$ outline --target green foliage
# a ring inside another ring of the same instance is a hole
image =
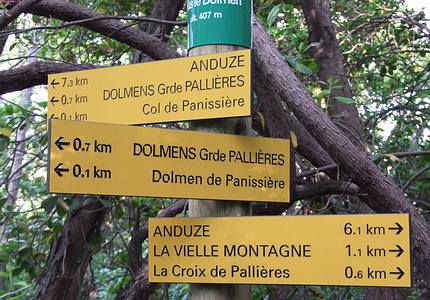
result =
[[[0,192],[0,221],[6,225],[7,243],[0,244],[0,261],[7,266],[0,274],[5,283],[4,289],[0,291],[0,297],[12,291],[20,291],[7,299],[24,299],[33,295],[37,279],[45,268],[51,245],[64,228],[66,220],[84,204],[100,200],[109,211],[102,223],[102,231],[89,240],[88,249],[94,253],[81,290],[81,299],[87,299],[90,294],[100,299],[112,299],[130,280],[127,247],[136,225],[141,230],[149,217],[155,216],[174,201],[149,198],[101,197],[79,197],[67,195],[48,195],[46,186],[47,140],[45,115],[47,106],[46,91],[35,88],[31,105],[25,108],[20,105],[20,95],[7,95],[8,101],[0,104],[0,178],[2,185]],[[407,10],[399,1],[340,0],[331,2],[332,17],[354,95],[353,99],[341,97],[335,99],[343,103],[357,105],[368,137],[372,160],[401,186],[420,170],[430,164],[429,156],[396,159],[386,153],[430,150],[430,41],[419,27],[411,25],[403,13],[409,14],[414,22],[423,23],[425,15]],[[16,57],[29,54],[29,49],[37,48],[37,54],[42,60],[107,66],[130,63],[135,51],[123,44],[77,26],[59,30],[42,30],[16,35],[14,40],[4,51],[3,59],[14,59],[2,64],[2,70],[21,62]],[[319,83],[317,75],[319,69],[309,51],[319,43],[309,43],[307,26],[297,1],[255,0],[254,10],[288,63],[304,83],[306,87],[323,109],[327,109],[326,100],[339,85],[335,80]],[[102,0],[88,1],[73,1],[104,15],[129,16],[149,15],[155,1]],[[16,147],[18,129],[27,128],[24,163],[16,202],[8,201],[8,193],[2,180],[9,177]],[[346,299],[363,299],[364,288],[326,287],[310,287],[293,288],[286,298],[333,299],[343,294]],[[428,171],[407,189],[406,193],[425,216],[429,217],[430,181]],[[188,299],[188,284],[172,284],[158,287],[151,299],[159,299],[168,295],[169,299]],[[19,28],[62,24],[62,21],[34,16],[19,19],[15,24]],[[168,44],[184,54],[187,42],[186,28],[175,27]],[[274,291],[272,286],[253,286],[253,299],[265,299]],[[346,209],[342,197],[335,197],[330,200],[336,210]],[[147,243],[142,244],[143,259],[147,253]],[[417,298],[419,290],[413,291],[409,299]],[[180,20],[186,20],[186,14],[180,13]],[[135,216],[137,212],[140,217],[137,223]],[[324,204],[314,207],[321,210]]]

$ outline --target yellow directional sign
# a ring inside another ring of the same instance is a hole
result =
[[[232,200],[288,202],[290,198],[290,147],[289,140],[249,137],[231,135],[138,127],[73,121],[50,120],[50,144],[49,193],[60,193],[143,196]]]
[[[383,215],[290,216],[286,217],[166,218],[154,218],[149,220],[149,282],[223,283],[242,284],[280,284],[313,285],[382,286],[411,287],[409,232],[409,216],[405,214],[389,214]]]
[[[81,71],[49,75],[48,82],[49,101],[48,106],[48,118],[122,124],[143,124],[215,118],[249,116],[251,103],[251,54],[250,49],[226,53],[176,59],[124,66]]]

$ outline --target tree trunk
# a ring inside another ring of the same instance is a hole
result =
[[[3,51],[7,41],[8,37],[9,36],[2,36],[4,37],[0,37],[0,55],[1,55]]]
[[[412,253],[417,260],[417,264],[423,268],[424,274],[427,274],[427,281],[430,282],[430,227],[404,195],[400,188],[389,178],[361,151],[335,126],[316,103],[293,72],[277,49],[262,26],[254,16],[253,26],[254,30],[255,59],[257,70],[266,81],[271,83],[272,88],[278,91],[284,101],[298,119],[335,161],[362,190],[368,193],[369,197],[367,203],[374,211],[381,213],[410,213],[411,227]]]
[[[300,123],[285,110],[281,102],[281,98],[270,85],[270,83],[265,81],[259,72],[254,72],[253,77],[255,85],[255,91],[258,97],[260,109],[264,117],[265,130],[268,134],[268,136],[275,138],[288,138],[290,134],[289,130],[293,131],[296,135],[298,140],[297,151],[305,158],[317,167],[321,167],[335,163],[328,153],[327,153]]]
[[[45,270],[38,281],[35,299],[40,300],[70,300],[78,298],[80,287],[92,255],[91,251],[88,247],[88,242],[97,235],[99,234],[102,218],[105,211],[103,206],[99,201],[82,207],[67,220],[63,230],[51,246],[50,253]]]
[[[26,135],[29,123],[31,123],[33,118],[30,117],[22,122],[18,128],[17,127],[15,146],[12,164],[6,183],[6,188],[7,196],[5,205],[15,205],[19,190],[19,187],[23,173],[22,167],[26,150],[25,145]],[[30,88],[22,91],[20,106],[27,109],[31,106],[31,96],[34,89]],[[7,243],[8,239],[8,234],[6,229],[6,225],[0,225],[0,245]],[[1,277],[0,280],[0,290],[5,289],[5,278]],[[0,262],[0,272],[4,272],[6,268],[6,264]],[[29,63],[35,62],[36,58],[30,58]]]
[[[185,0],[158,0],[155,4],[151,12],[150,17],[156,19],[172,21],[177,20],[179,12],[184,5]],[[160,24],[152,22],[145,22],[140,26],[139,26],[141,30],[149,34],[153,35],[157,37],[164,42],[168,41],[167,35],[169,35],[175,26],[168,24]],[[134,63],[139,63],[145,60],[146,55],[141,51],[137,50],[134,54],[132,61]]]
[[[328,82],[333,79],[338,88],[333,88],[328,99],[328,108],[329,114],[334,122],[355,145],[364,150],[364,132],[360,120],[356,106],[352,104],[341,103],[336,97],[344,97],[352,99],[353,95],[352,91],[344,65],[343,57],[340,51],[335,29],[330,18],[330,9],[328,0],[302,0],[301,2],[304,14],[308,27],[310,43],[320,43],[316,46],[311,48],[312,54],[319,68],[318,75],[322,91],[329,87]]]
[[[147,300],[153,292],[156,286],[156,284],[148,282],[148,266],[145,262],[142,267],[135,273],[130,281],[116,296],[116,300]],[[160,213],[157,217],[171,217],[175,216],[184,210],[187,200],[178,200],[173,204],[169,207]],[[142,230],[140,235],[141,243],[148,238],[148,230],[146,226]]]

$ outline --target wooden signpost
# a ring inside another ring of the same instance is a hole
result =
[[[49,126],[49,193],[61,193],[190,198],[188,205],[190,218],[149,219],[149,281],[154,282],[189,282],[191,300],[234,299],[250,299],[251,288],[246,284],[293,284],[409,287],[411,283],[408,215],[351,215],[296,217],[250,217],[250,201],[291,202],[290,141],[286,140],[242,136],[251,133],[251,51],[241,47],[251,47],[251,1],[210,1],[188,0],[190,57],[142,64],[50,75],[48,112]],[[200,132],[147,128],[123,125],[192,121],[189,128]],[[213,27],[220,30],[206,30]]]

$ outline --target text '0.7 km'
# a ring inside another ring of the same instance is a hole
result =
[[[249,137],[219,134],[160,129],[60,120],[50,120],[50,158],[49,191],[59,193],[143,196],[232,200],[290,202],[290,144],[288,140]]]
[[[49,75],[49,83],[48,90],[49,96],[48,117],[54,119],[86,121],[121,124],[144,124],[204,119],[249,116],[251,112],[251,50],[243,50],[234,52],[153,62],[124,66]]]

